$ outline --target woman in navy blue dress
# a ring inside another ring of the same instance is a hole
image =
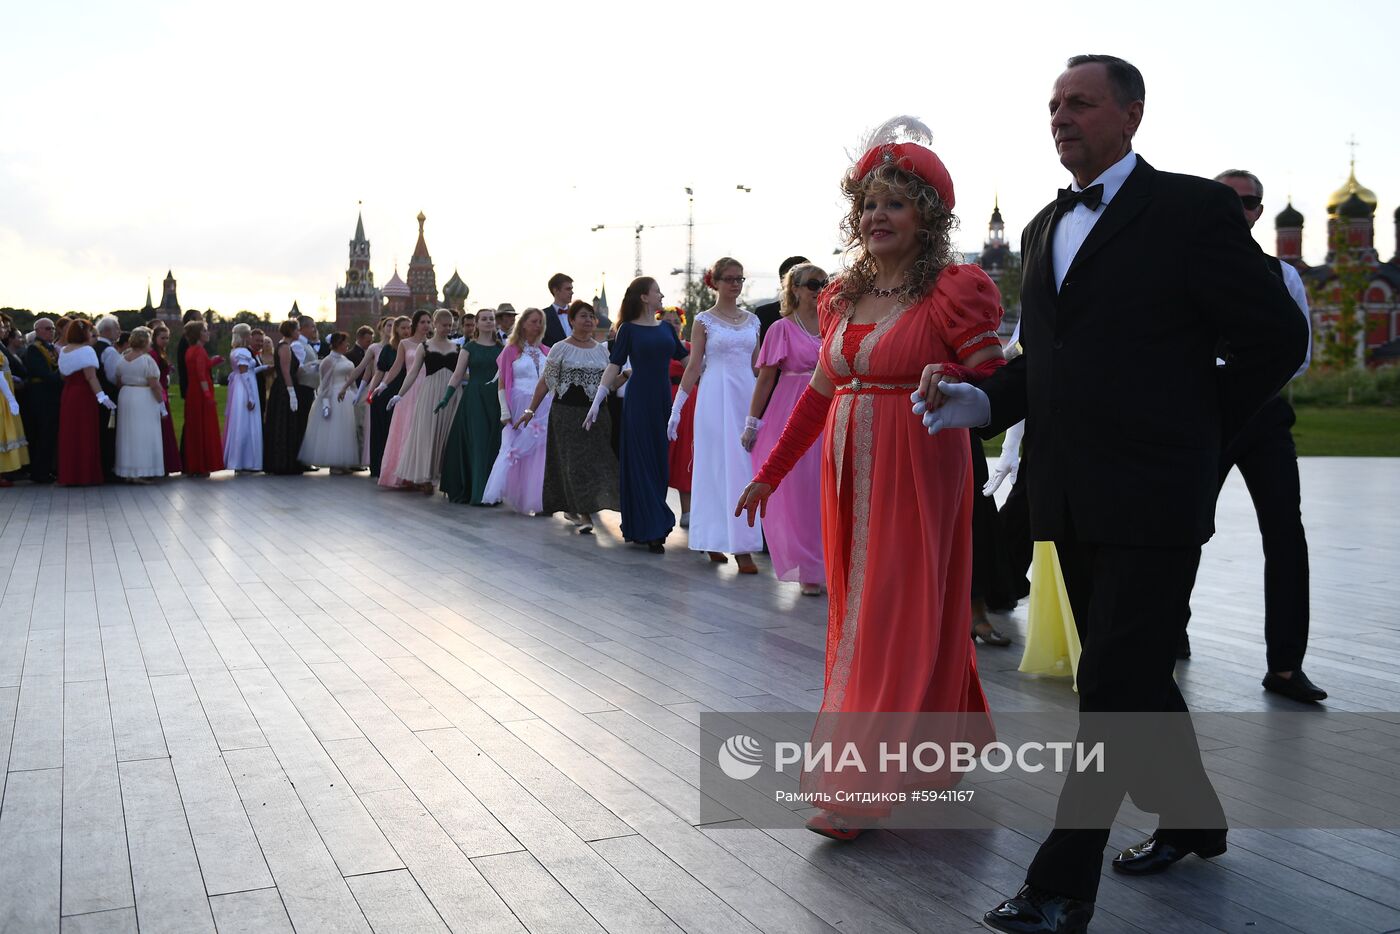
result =
[[[619,329],[611,347],[610,360],[583,426],[590,429],[600,408],[625,367],[630,368],[621,419],[620,458],[621,530],[626,541],[646,544],[652,553],[664,554],[664,541],[674,526],[676,517],[666,502],[668,479],[668,441],[665,429],[670,410],[670,361],[686,359],[688,352],[673,328],[655,319],[664,299],[659,286],[653,278],[639,277],[630,284],[621,303]]]

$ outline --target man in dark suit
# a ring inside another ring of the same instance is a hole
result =
[[[1261,685],[1267,690],[1301,702],[1317,703],[1328,696],[1301,670],[1309,633],[1310,605],[1308,546],[1301,516],[1301,494],[1296,449],[1291,431],[1296,415],[1282,394],[1272,397],[1222,452],[1219,480],[1222,487],[1232,468],[1237,466],[1255,506],[1265,559],[1264,585],[1265,635],[1268,668]],[[1252,229],[1263,214],[1263,186],[1258,177],[1244,170],[1228,170],[1215,178],[1236,191],[1247,224]],[[1296,270],[1273,256],[1266,257],[1271,271],[1283,282],[1305,322],[1310,325],[1310,314],[1305,286]],[[1190,657],[1189,643],[1184,633],[1178,657]],[[1294,377],[1301,376],[1310,362],[1310,352]],[[1230,349],[1223,347],[1224,365],[1229,367]]]
[[[1125,794],[1160,815],[1157,833],[1113,859],[1114,870],[1135,875],[1162,871],[1186,855],[1215,856],[1226,851],[1224,813],[1211,787],[1173,670],[1202,545],[1212,535],[1220,449],[1279,389],[1303,360],[1307,329],[1249,233],[1234,192],[1217,182],[1156,171],[1133,152],[1131,142],[1142,118],[1145,89],[1137,68],[1112,56],[1075,56],[1055,83],[1049,103],[1052,136],[1075,183],[1035,217],[1023,233],[1022,355],[977,386],[942,380],[924,419],[931,429],[974,426],[990,437],[1025,417],[1031,518],[1035,540],[1054,540],[1083,648],[1077,672],[1081,714],[1080,743],[1106,738],[1106,772],[1069,771],[1054,828],[1028,869],[1025,887],[985,916],[986,925],[1007,932],[1083,932],[1092,916],[1108,828]],[[1104,712],[1133,712],[1152,719],[1151,747],[1130,757],[1114,756],[1143,718],[1117,733]],[[1232,348],[1231,366],[1216,376],[1216,346],[1223,341]],[[921,401],[941,374],[936,365],[926,370]]]
[[[760,327],[760,333],[759,340],[760,346],[767,331],[781,316],[781,300],[775,300],[761,305],[754,308],[754,312],[759,319]],[[779,265],[778,292],[781,297],[786,275],[796,265],[810,262],[807,258],[800,256],[790,256]]]
[[[557,273],[549,279],[548,287],[552,297],[552,304],[544,308],[545,328],[542,343],[545,347],[549,347],[568,338],[572,332],[568,320],[568,309],[573,300],[573,280],[565,274]]]

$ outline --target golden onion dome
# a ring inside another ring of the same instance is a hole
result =
[[[1327,202],[1326,209],[1329,214],[1336,214],[1341,205],[1354,195],[1374,211],[1378,203],[1378,199],[1374,192],[1360,184],[1355,177],[1354,164],[1353,160],[1347,182],[1330,196]]]

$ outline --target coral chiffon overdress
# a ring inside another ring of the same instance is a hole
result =
[[[822,344],[819,364],[835,388],[822,438],[821,515],[829,600],[824,697],[813,736],[814,743],[832,742],[838,753],[848,741],[856,744],[866,762],[878,760],[877,744],[968,741],[979,747],[993,737],[970,637],[971,533],[971,465],[966,431],[950,429],[930,438],[909,402],[926,363],[961,361],[994,342],[1001,312],[996,288],[978,267],[951,267],[945,270],[928,294],[873,324],[851,324],[836,282],[824,292],[819,303]],[[872,771],[865,775],[815,771],[803,774],[803,791],[893,792],[920,787],[949,787],[958,777],[947,773]],[[890,806],[833,802],[822,807],[851,816],[882,816]],[[955,714],[946,718],[867,717],[871,714]]]

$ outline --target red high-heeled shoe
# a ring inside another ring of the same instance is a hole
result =
[[[863,831],[861,828],[852,828],[836,822],[840,819],[834,817],[830,812],[820,811],[806,822],[806,828],[813,832],[841,842],[850,842],[859,837]]]

